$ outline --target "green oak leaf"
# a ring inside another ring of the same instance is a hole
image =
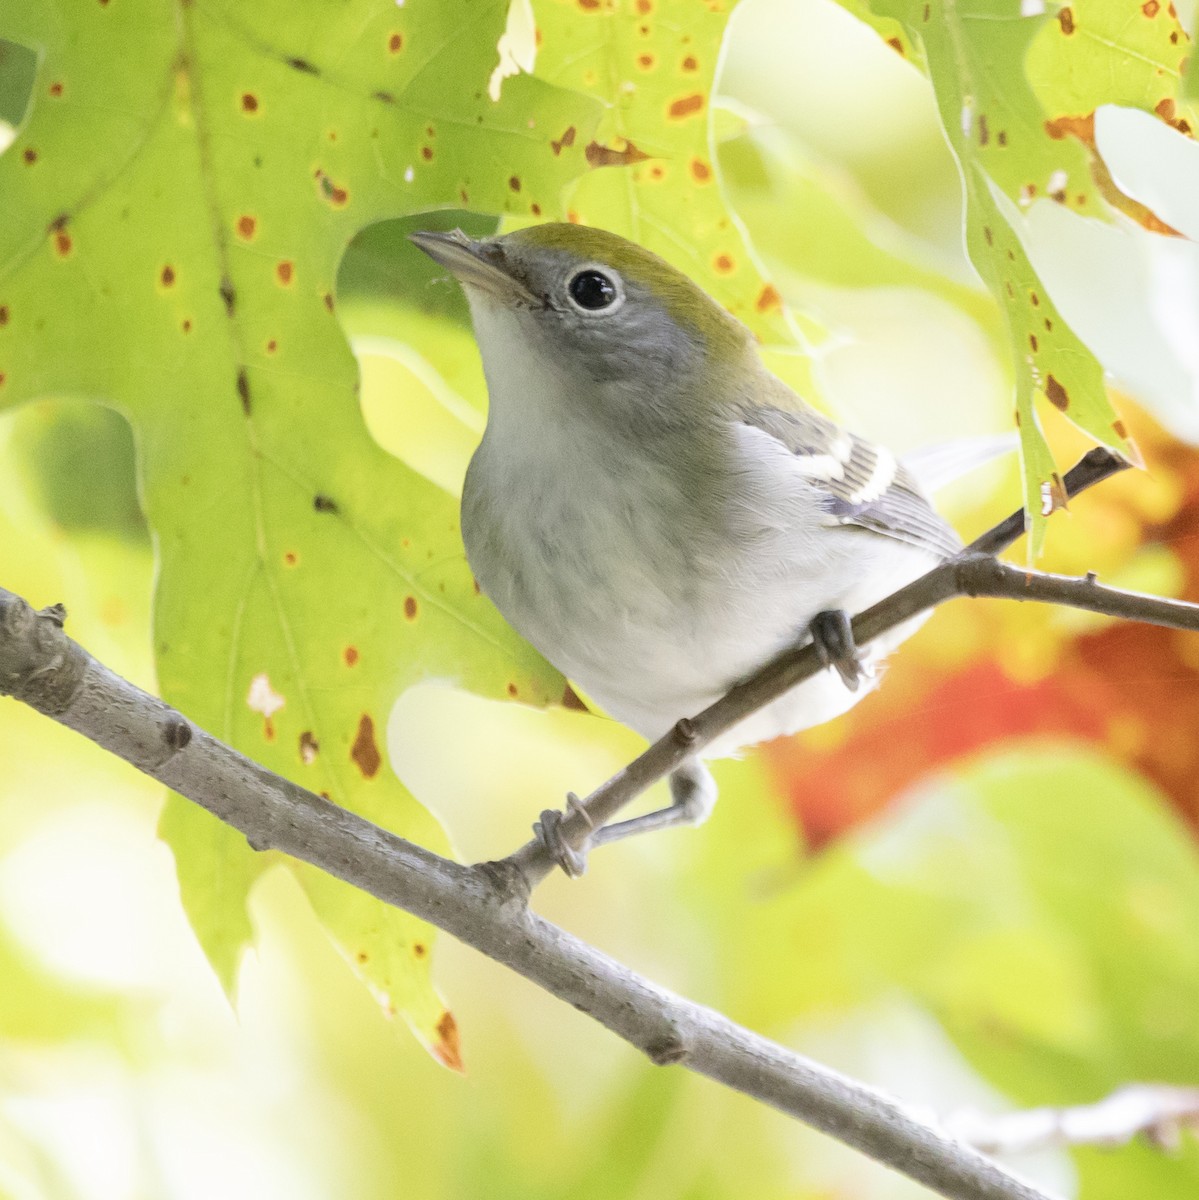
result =
[[[1028,53],[1025,67],[1034,94],[1046,114],[1046,133],[1055,138],[1069,132],[1093,152],[1093,138],[1067,123],[1088,120],[1101,104],[1116,104],[1152,112],[1184,133],[1192,133],[1196,126],[1196,109],[1182,91],[1182,79],[1193,44],[1170,0],[1142,0],[1138,4],[1116,3],[1111,0],[1073,0],[1057,9],[1055,19],[1042,22]]]
[[[394,0],[267,0],[242,6],[228,0],[32,2],[0,6],[0,36],[40,52],[31,106],[0,166],[0,406],[51,396],[98,399],[120,410],[135,428],[142,500],[159,555],[154,638],[162,696],[258,761],[407,836],[445,850],[444,834],[394,777],[387,751],[387,716],[400,691],[431,674],[485,693],[541,702],[561,695],[561,678],[515,636],[476,589],[462,554],[454,498],[382,451],[368,435],[359,409],[356,366],[336,316],[335,275],[343,250],[357,230],[385,218],[450,205],[501,212],[512,203],[511,175],[522,178],[521,202],[555,215],[564,185],[588,167],[584,151],[598,120],[599,104],[527,76],[509,81],[498,104],[486,92],[506,14],[503,0],[455,0],[398,7]],[[308,897],[348,960],[447,1062],[458,1056],[451,1021],[428,981],[430,931],[416,920],[300,870]],[[184,900],[197,934],[228,989],[251,931],[245,908],[251,885],[272,861],[194,806],[172,798],[161,826],[176,854]],[[564,127],[579,129],[577,146],[550,148]]]
[[[1106,217],[1115,206],[1154,230],[1167,231],[1147,210],[1120,194],[1094,148],[1093,111],[1102,102],[1142,106],[1187,132],[1195,123],[1181,94],[1181,69],[1190,43],[1171,6],[1149,0],[1132,14],[1123,0],[1083,0],[1049,14],[1022,16],[1019,0],[870,0],[868,10],[855,0],[846,5],[892,41],[897,24],[904,34],[892,44],[918,61],[932,82],[944,128],[962,173],[967,203],[967,247],[975,266],[1003,307],[1016,371],[1016,409],[1024,450],[1026,503],[1032,516],[1031,552],[1036,554],[1044,535],[1044,517],[1065,502],[1055,465],[1039,423],[1036,401],[1043,398],[1090,435],[1136,460],[1138,454],[1105,391],[1101,364],[1065,322],[1034,270],[1020,240],[1020,207],[1045,196],[1084,215]]]
[[[581,130],[563,125],[556,136],[563,151],[584,143],[589,162],[627,162],[629,170],[591,173],[577,181],[570,198],[571,219],[604,225],[649,247],[689,275],[765,341],[795,346],[798,336],[776,288],[767,280],[733,211],[721,179],[715,145],[712,98],[722,41],[736,0],[538,0],[534,5],[538,36],[537,77],[604,99],[608,107],[596,140],[588,142]]]

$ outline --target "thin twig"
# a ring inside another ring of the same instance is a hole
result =
[[[1094,1104],[1065,1107],[1049,1107],[999,1114],[984,1114],[971,1111],[955,1114],[943,1122],[943,1126],[961,1139],[987,1153],[1009,1154],[1086,1145],[1113,1147],[1124,1145],[1141,1135],[1158,1148],[1176,1149],[1185,1131],[1199,1132],[1199,1089],[1162,1084],[1127,1084]]]
[[[952,569],[956,595],[1035,601],[1080,609],[1103,615],[1170,628],[1193,631],[1199,630],[1199,607],[1189,602],[1131,592],[1101,584],[1093,574],[1080,578],[1025,569],[984,555],[970,555],[946,565]]]
[[[368,894],[429,921],[593,1017],[660,1065],[680,1064],[826,1132],[952,1200],[1049,1200],[1044,1194],[924,1122],[890,1098],[740,1027],[724,1016],[663,989],[529,911],[525,883],[505,863],[466,867],[442,858],[368,822],[256,764],[186,720],[180,713],[111,672],[65,635],[60,607],[35,613],[25,601],[0,588],[0,694],[10,694],[87,737],[242,832],[254,848],[278,850],[316,866]]]
[[[571,803],[556,829],[566,847],[578,851],[593,831],[609,823],[629,803],[733,726],[824,668],[810,640],[789,649],[696,716],[679,721],[672,730],[582,800]],[[988,585],[984,570],[975,564],[971,577],[957,575],[959,564],[997,562],[992,556],[1011,545],[1025,530],[1025,514],[1022,508],[976,539],[963,552],[857,616],[852,623],[855,642],[861,647],[904,621],[954,596],[972,594],[966,584],[982,589]],[[1088,452],[1062,480],[1067,497],[1072,497],[1129,466],[1125,460],[1101,447]],[[534,838],[504,860],[516,867],[533,887],[554,870],[557,863],[542,840]],[[1063,588],[1062,595],[1020,594],[1014,589],[986,594],[1073,604]]]
[[[1126,459],[1103,447],[1096,447],[1083,456],[1065,475],[1062,482],[1063,491],[1068,500],[1116,474],[1129,468],[1131,464]],[[1024,534],[1027,524],[1025,509],[1020,508],[1003,521],[981,535],[966,547],[965,553],[978,553],[997,554],[1008,548]]]

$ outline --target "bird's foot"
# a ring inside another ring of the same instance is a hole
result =
[[[575,811],[587,815],[576,794],[568,793],[566,811],[544,810],[534,825],[535,836],[556,863],[570,877],[577,878],[586,871],[588,852],[592,847],[617,841],[638,834],[679,825],[699,825],[708,818],[717,797],[717,787],[708,769],[697,760],[688,760],[670,775],[672,803],[664,808],[602,827],[589,835],[583,846],[576,848],[568,844],[560,827],[567,815]]]
[[[561,831],[561,823],[568,814],[577,811],[586,816],[586,810],[582,808],[578,796],[573,793],[567,793],[566,812],[552,809],[544,810],[533,827],[536,838],[545,848],[555,863],[571,878],[578,878],[585,873],[587,862],[587,846],[577,849],[568,844]]]
[[[862,680],[869,677],[871,672],[863,662],[856,647],[849,615],[844,609],[822,611],[813,618],[809,628],[817,654],[824,666],[835,669],[849,691],[857,691]]]

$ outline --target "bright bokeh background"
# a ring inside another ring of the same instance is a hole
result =
[[[597,856],[585,881],[551,880],[537,898],[541,911],[659,982],[938,1113],[1090,1101],[1128,1079],[1199,1080],[1199,882],[1194,847],[1199,642],[1177,634],[1119,628],[1072,614],[960,601],[939,614],[897,660],[886,687],[843,721],[720,767],[722,801],[707,827],[639,841]],[[273,872],[253,895],[258,944],[240,971],[236,1015],[194,942],[179,904],[170,856],[154,836],[161,789],[50,722],[10,702],[0,710],[0,1197],[24,1200],[389,1197],[901,1198],[921,1191],[771,1112],[679,1071],[658,1071],[588,1021],[445,938],[437,946],[436,976],[463,1033],[466,1077],[442,1069],[352,979],[289,878]],[[827,0],[741,0],[724,63],[721,167],[755,249],[808,330],[823,401],[858,429],[902,450],[948,436],[1009,428],[1012,383],[994,308],[962,252],[959,182],[925,81],[872,32]],[[1199,273],[1194,244],[1037,205],[1027,213],[1027,243],[1058,304],[1115,376],[1149,469],[1116,480],[1054,521],[1047,564],[1169,594],[1197,596],[1199,517]],[[153,551],[136,506],[131,436],[118,417],[85,405],[44,403],[0,420],[0,582],[39,603],[66,602],[73,635],[119,673],[153,687],[148,638]],[[539,808],[603,780],[638,750],[637,739],[602,717],[479,700],[432,681],[399,699],[386,737],[405,784],[442,819],[465,859],[495,856],[518,844]],[[364,417],[377,440],[452,492],[481,429],[479,373],[468,332],[421,315],[424,295],[390,295],[388,263],[405,252],[396,226],[366,233],[343,267],[340,309],[362,360]],[[1140,113],[1104,113],[1098,138],[1121,183],[1192,237],[1199,151]],[[1066,1195],[1192,1197],[1199,1186],[1199,1153],[1189,1144],[1173,1159],[1148,1148],[1025,1156],[1013,1165]],[[957,486],[944,505],[967,534],[1012,509],[1019,490],[1014,463]],[[1064,462],[1086,446],[1057,420],[1048,429]]]

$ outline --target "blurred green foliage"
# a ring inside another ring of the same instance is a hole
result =
[[[11,126],[16,126],[23,118],[31,95],[37,67],[37,56],[31,48],[0,38],[0,119]]]
[[[59,526],[68,531],[102,531],[127,540],[143,540],[147,534],[136,491],[134,445],[129,424],[117,414],[101,406],[78,403],[43,403],[14,429],[13,444],[18,469],[25,473],[32,497]]]

